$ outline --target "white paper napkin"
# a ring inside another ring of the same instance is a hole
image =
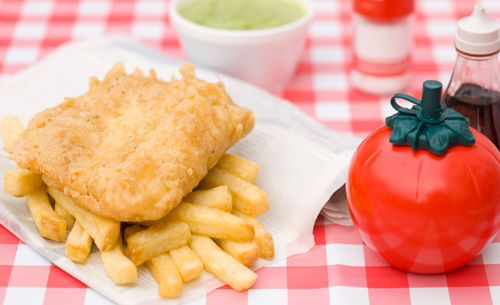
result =
[[[348,226],[353,224],[349,211],[347,203],[345,189],[345,185],[337,190],[323,207],[321,211],[321,215],[322,215],[331,222],[334,223]]]
[[[272,261],[259,260],[254,269],[274,263],[288,256],[308,251],[314,244],[312,231],[315,220],[324,205],[335,191],[344,184],[350,159],[359,139],[346,134],[331,131],[297,109],[292,104],[255,87],[230,77],[198,68],[197,76],[212,81],[223,80],[234,101],[253,110],[256,116],[255,128],[250,135],[241,141],[230,150],[260,164],[257,185],[267,192],[271,210],[258,218],[274,237],[277,257]],[[101,80],[106,71],[118,61],[123,61],[130,73],[135,66],[147,71],[154,66],[160,78],[168,79],[178,70],[182,63],[130,39],[121,37],[109,37],[95,40],[64,45],[37,64],[18,74],[0,83],[0,116],[17,115],[26,123],[37,112],[60,103],[64,97],[81,95],[86,91],[88,78],[96,74]],[[94,250],[85,264],[74,264],[64,256],[64,243],[51,242],[40,237],[34,226],[23,198],[15,198],[3,193],[3,172],[17,167],[3,151],[0,155],[0,223],[45,257],[83,282],[112,300],[124,304],[178,304],[194,299],[221,285],[220,281],[205,272],[198,280],[184,286],[182,297],[175,300],[163,300],[158,297],[156,282],[143,266],[139,268],[137,285],[125,287],[115,285],[104,272],[99,254]]]

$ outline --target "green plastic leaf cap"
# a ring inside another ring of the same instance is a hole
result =
[[[421,101],[411,96],[400,93],[395,94],[391,99],[391,105],[398,113],[386,118],[385,122],[386,126],[392,129],[390,137],[390,142],[396,145],[411,145],[413,150],[422,149],[426,149],[435,154],[442,155],[446,153],[450,147],[457,145],[474,145],[475,139],[469,128],[469,120],[454,110],[449,108],[445,110],[441,107],[440,101],[442,92],[442,85],[439,81],[429,80],[424,82],[423,87],[422,99]],[[396,100],[398,98],[407,100],[415,105],[410,108],[405,108],[399,105]]]

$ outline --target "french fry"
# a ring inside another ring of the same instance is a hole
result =
[[[181,275],[184,282],[190,281],[200,276],[203,270],[203,265],[201,261],[198,256],[194,253],[190,247],[186,245],[176,249],[170,250],[170,255],[174,262],[178,270]]]
[[[24,130],[23,124],[18,117],[14,116],[8,116],[3,118],[0,124],[0,130],[4,144],[4,150],[10,154],[12,154],[12,150],[15,142],[20,136]]]
[[[274,255],[274,244],[272,236],[257,219],[249,217],[242,213],[237,211],[235,211],[232,213],[246,220],[251,223],[255,231],[255,240],[259,248],[259,253],[260,257],[264,259],[269,260],[273,259]]]
[[[23,197],[41,188],[43,182],[40,174],[38,174],[26,169],[21,169],[17,169],[5,172],[4,177],[4,186],[5,192],[12,195],[16,197]]]
[[[127,226],[124,231],[123,237],[125,241],[132,235],[140,231],[145,230],[140,225],[134,224],[136,225]]]
[[[259,165],[256,163],[246,159],[234,154],[225,153],[219,160],[216,166],[220,167],[230,172],[244,180],[250,183],[255,184],[257,176],[259,169]]]
[[[124,255],[121,240],[121,236],[119,236],[116,243],[111,247],[105,250],[101,251],[101,256],[105,270],[108,275],[116,284],[121,285],[126,285],[134,283],[137,281],[137,267],[129,258]]]
[[[41,188],[27,195],[27,203],[34,222],[39,232],[42,237],[56,241],[63,241],[66,237],[66,222],[60,216],[55,213],[50,204],[45,188]]]
[[[147,261],[160,254],[187,244],[190,240],[191,236],[188,224],[180,222],[163,222],[136,233],[127,238],[127,245],[128,247],[126,253],[135,264],[138,265]]]
[[[66,257],[74,262],[79,263],[85,263],[89,255],[92,245],[93,241],[91,237],[83,228],[78,222],[75,222],[72,229],[69,234],[66,243]]]
[[[238,210],[247,215],[253,217],[257,216],[267,211],[269,207],[267,197],[264,191],[260,189],[256,186],[223,169],[216,166],[209,171],[205,178],[201,181],[200,186],[204,188],[210,188],[221,185],[228,185],[231,191],[233,198],[233,208]]]
[[[75,217],[75,218],[85,230],[93,239],[97,247],[101,250],[105,250],[113,247],[117,240],[120,232],[120,223],[112,219],[100,216],[80,207],[73,202],[72,199],[67,196],[63,193],[55,189],[49,187],[48,190],[53,199],[71,214]]]
[[[169,253],[164,253],[157,256],[146,262],[146,266],[150,271],[157,282],[159,287],[158,292],[160,297],[167,298],[176,298],[181,294],[182,290],[182,281],[181,276],[174,263]]]
[[[71,230],[73,227],[75,222],[75,218],[66,210],[58,203],[56,202],[54,205],[54,209],[55,213],[62,217],[65,220],[66,224],[67,230]]]
[[[232,208],[232,196],[230,191],[227,185],[222,185],[211,189],[205,190],[194,191],[188,194],[183,200],[185,202],[200,204],[210,207],[220,209],[227,212],[231,212]]]
[[[248,242],[237,242],[229,240],[223,239],[215,239],[214,241],[226,252],[233,257],[238,261],[247,267],[253,265],[259,258],[259,247],[255,240]]]
[[[237,291],[241,291],[250,288],[255,282],[257,278],[256,274],[218,247],[213,240],[205,236],[193,235],[191,240],[190,245],[193,250],[201,259],[206,270]]]
[[[171,219],[177,219],[188,224],[191,231],[196,234],[218,238],[227,239],[238,241],[251,241],[254,237],[253,227],[246,221],[236,216],[218,209],[196,204],[186,203],[182,203],[166,216]]]

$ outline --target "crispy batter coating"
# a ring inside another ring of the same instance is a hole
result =
[[[122,221],[139,221],[159,219],[175,207],[187,193],[193,189],[228,148],[251,131],[254,123],[254,117],[251,111],[234,104],[221,82],[214,84],[195,78],[193,65],[187,64],[181,68],[182,79],[173,78],[170,82],[158,80],[153,70],[147,78],[138,72],[127,75],[122,64],[116,64],[101,83],[95,76],[89,80],[89,91],[80,97],[68,98],[61,104],[37,114],[14,146],[12,158],[19,166],[41,174],[48,186],[61,190],[74,199],[77,204],[98,214]]]

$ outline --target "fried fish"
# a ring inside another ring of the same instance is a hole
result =
[[[181,69],[182,79],[173,78],[168,82],[157,79],[153,70],[147,78],[138,70],[127,76],[122,64],[117,64],[109,71],[101,83],[96,77],[90,79],[88,92],[79,97],[67,98],[59,105],[41,112],[35,116],[14,146],[12,158],[21,167],[41,174],[46,184],[67,194],[79,205],[99,215],[106,216],[119,221],[139,221],[160,219],[175,207],[200,181],[228,148],[251,131],[254,123],[254,114],[250,110],[235,105],[221,82],[212,84],[196,78],[192,64],[185,64]]]

